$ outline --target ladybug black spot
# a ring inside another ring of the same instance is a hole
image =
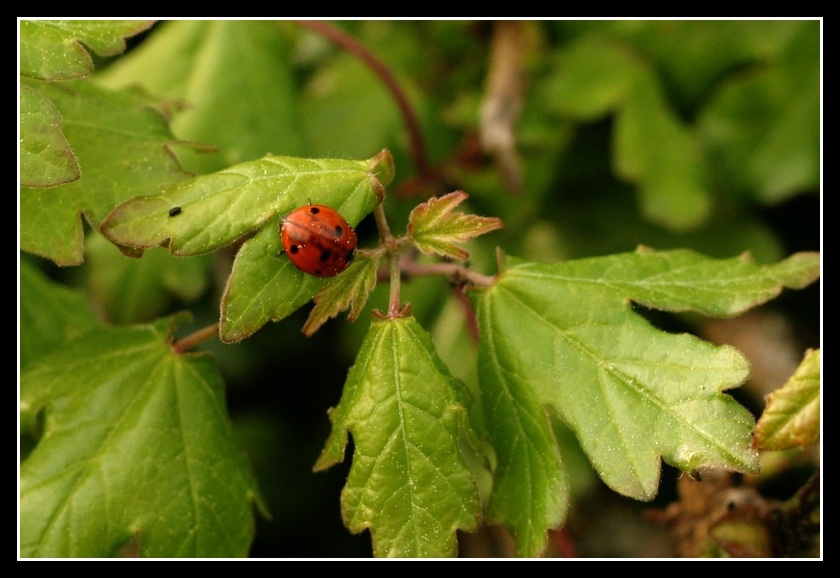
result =
[[[300,251],[301,247],[300,245],[291,245],[289,248],[289,252],[292,254],[296,254]]]
[[[323,250],[319,258],[319,261],[323,263],[328,261],[332,258],[332,254],[333,254],[331,250]]]
[[[311,215],[312,214],[315,215],[319,213],[320,211],[321,210],[317,207],[311,207],[309,211]]]

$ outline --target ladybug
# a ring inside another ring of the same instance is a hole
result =
[[[357,236],[354,230],[337,211],[327,206],[310,204],[294,210],[280,220],[280,234],[284,250],[294,265],[303,272],[319,277],[332,277],[344,271],[353,259],[357,243]]]

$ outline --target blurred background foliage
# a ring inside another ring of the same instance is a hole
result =
[[[98,60],[94,80],[107,88],[139,85],[162,102],[178,140],[215,146],[213,152],[180,145],[175,151],[186,170],[203,174],[270,154],[367,159],[386,147],[394,156],[398,175],[388,191],[386,210],[393,231],[403,232],[409,211],[430,194],[465,190],[472,213],[503,218],[506,228],[470,243],[471,265],[485,274],[495,273],[495,248],[530,260],[546,262],[629,251],[641,243],[659,249],[686,247],[719,258],[750,251],[759,262],[774,262],[794,252],[821,249],[821,22],[816,20],[424,21],[356,20],[330,23],[359,41],[388,68],[416,114],[433,180],[424,177],[401,111],[385,84],[357,57],[307,27],[291,21],[163,21],[132,40],[126,56]],[[259,521],[253,556],[333,557],[370,556],[369,536],[351,536],[341,523],[338,498],[350,461],[320,474],[310,472],[328,432],[327,409],[338,402],[343,382],[368,323],[368,313],[352,324],[334,320],[309,339],[300,333],[308,307],[236,345],[209,344],[227,379],[232,416],[255,466],[261,489],[274,518]],[[139,322],[186,307],[195,320],[183,333],[214,323],[234,249],[198,259],[177,259],[153,249],[140,261],[122,259],[117,250],[91,232],[84,266],[51,273],[83,288],[94,309],[112,323]],[[814,284],[739,319],[711,321],[650,313],[650,320],[668,330],[694,332],[717,342],[734,342],[754,363],[753,379],[739,394],[747,406],[760,412],[764,395],[789,378],[805,347],[819,347],[821,312],[819,287]],[[606,491],[580,456],[563,456],[571,470],[575,499],[569,523],[550,553],[586,556],[670,556],[675,548],[667,532],[643,520],[644,509],[663,506],[676,497],[675,473],[666,466],[656,503],[638,504]],[[474,357],[463,308],[443,279],[418,279],[404,285],[404,295],[454,374],[475,387]],[[509,540],[496,528],[460,539],[464,555],[490,556],[510,553]],[[818,456],[796,456],[791,483],[774,490],[786,498],[818,464]],[[377,242],[371,217],[358,227],[362,248]],[[367,308],[386,308],[387,287],[378,287]]]

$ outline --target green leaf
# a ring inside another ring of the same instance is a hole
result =
[[[617,492],[641,500],[653,499],[659,482],[661,458],[685,471],[717,467],[750,473],[758,469],[758,453],[751,448],[752,415],[722,391],[742,384],[749,372],[749,364],[737,350],[728,346],[715,346],[688,334],[673,335],[659,331],[631,310],[630,300],[667,311],[695,311],[708,315],[734,315],[776,296],[785,287],[803,287],[819,276],[819,255],[799,253],[773,266],[760,266],[745,258],[713,260],[686,250],[661,252],[642,250],[632,253],[550,264],[523,263],[506,269],[494,285],[478,293],[475,299],[481,334],[479,365],[484,411],[498,462],[488,513],[489,521],[508,525],[517,540],[518,555],[539,555],[546,543],[545,528],[561,524],[566,510],[565,472],[554,444],[546,411],[554,411],[572,428],[600,477]]]
[[[628,46],[603,37],[587,35],[571,43],[560,52],[554,66],[555,72],[549,75],[541,89],[548,109],[562,114],[590,121],[595,120],[621,106],[631,91],[635,77],[640,73],[643,63]]]
[[[571,44],[557,60],[555,73],[542,88],[546,97],[551,100],[550,108],[562,114],[590,121],[613,111],[617,114],[614,136],[613,164],[619,176],[638,185],[641,212],[649,220],[675,231],[691,230],[705,224],[711,210],[704,156],[698,139],[689,128],[683,125],[668,102],[653,68],[638,51],[630,45],[605,37],[586,35]]]
[[[126,48],[125,38],[133,36],[150,28],[155,21],[144,20],[20,20],[20,75],[46,80],[65,80],[84,77],[90,74],[94,67],[93,62],[83,43],[99,55],[110,56],[124,52]]]
[[[813,445],[819,441],[820,423],[820,349],[808,351],[794,374],[782,387],[768,395],[766,408],[758,420],[755,433],[755,447],[764,450],[778,450]]]
[[[375,556],[380,557],[434,557],[455,556],[457,547],[455,531],[475,529],[480,509],[476,485],[459,451],[459,416],[463,417],[461,387],[438,358],[430,338],[413,318],[379,320],[371,326],[348,377],[340,403],[329,415],[334,428],[314,469],[320,470],[342,461],[349,431],[353,436],[355,451],[347,483],[342,493],[342,514],[346,525],[354,534],[370,528]]]
[[[187,177],[168,150],[172,139],[162,115],[149,107],[146,97],[133,91],[111,92],[99,89],[84,81],[57,84],[35,83],[30,84],[57,106],[62,118],[62,129],[78,160],[82,173],[82,178],[64,185],[45,189],[20,188],[20,243],[23,250],[48,258],[61,265],[76,265],[82,262],[84,250],[82,213],[95,229],[114,206],[135,196],[157,193],[163,186]]]
[[[282,252],[279,231],[280,218],[292,210],[308,203],[329,205],[339,211],[351,225],[357,224],[379,201],[383,186],[393,177],[393,167],[390,155],[385,151],[371,159],[363,161],[336,159],[305,159],[289,157],[271,157],[244,163],[216,173],[200,176],[172,187],[158,195],[133,199],[116,208],[103,225],[103,234],[115,243],[135,250],[166,244],[174,255],[191,255],[205,253],[246,238],[238,252],[222,299],[220,335],[225,342],[238,341],[250,335],[270,320],[282,319],[310,300],[327,280],[311,277],[296,269]]]
[[[68,341],[91,329],[99,327],[101,323],[89,309],[83,294],[51,281],[34,266],[25,259],[20,260],[20,292],[23,297],[20,301],[20,329],[19,334],[20,344],[20,367],[24,368],[32,361],[62,346]]]
[[[395,151],[403,143],[404,125],[394,98],[368,67],[356,57],[348,54],[340,54],[330,63],[320,63],[300,93],[300,120],[310,149],[318,153],[325,151],[345,157],[354,158],[362,157],[385,146],[393,146]],[[410,76],[400,76],[400,85],[410,90]],[[339,132],[335,129],[339,126],[343,127]]]
[[[243,452],[233,432],[225,406],[224,385],[213,360],[205,354],[178,355],[170,348],[168,320],[153,325],[91,331],[61,350],[41,359],[21,374],[20,422],[24,431],[43,415],[44,431],[37,445],[20,467],[20,554],[25,557],[112,557],[125,545],[139,544],[140,557],[230,557],[247,556],[254,533],[252,503],[257,493]]]
[[[178,255],[193,255],[209,252],[242,239],[270,223],[279,227],[279,217],[306,203],[327,205],[338,210],[353,226],[372,209],[379,198],[375,172],[380,157],[361,161],[338,159],[311,159],[277,156],[268,156],[258,160],[246,162],[212,174],[199,176],[169,188],[161,194],[132,199],[116,208],[103,224],[103,233],[114,243],[127,247],[141,249],[167,244],[172,253]]]
[[[618,175],[639,185],[641,211],[647,219],[676,231],[695,229],[707,222],[711,209],[711,201],[706,183],[707,171],[700,141],[691,129],[683,124],[665,100],[658,82],[651,72],[644,71],[638,75],[624,105],[617,115],[614,139],[614,164]]]
[[[173,119],[172,130],[180,139],[211,144],[218,148],[218,154],[194,153],[188,150],[178,150],[178,157],[188,169],[203,174],[264,156],[268,153],[303,156],[304,148],[295,77],[289,35],[283,33],[283,24],[275,21],[233,20],[180,20],[161,23],[143,43],[97,76],[97,81],[111,87],[143,86],[147,91],[188,104]]]
[[[80,169],[76,158],[61,130],[61,116],[51,101],[29,87],[23,85],[20,89],[20,170],[21,174],[20,185],[28,187],[49,187],[74,181],[80,177]]]
[[[469,257],[469,253],[454,243],[464,243],[472,238],[503,227],[502,219],[463,214],[459,212],[453,213],[455,207],[468,198],[467,194],[462,191],[456,191],[440,197],[432,198],[428,201],[419,205],[412,210],[409,219],[408,234],[413,244],[426,254],[436,254],[466,261]]]
[[[821,145],[820,140],[821,69],[820,64],[820,22],[803,22],[798,34],[788,41],[786,50],[772,61],[749,74],[742,74],[723,85],[700,115],[699,124],[726,176],[736,190],[746,192],[766,204],[779,203],[804,191],[818,188],[820,180]]]
[[[351,311],[348,317],[349,322],[357,319],[370,294],[375,289],[377,270],[381,255],[378,251],[373,255],[368,252],[358,252],[354,261],[345,272],[339,275],[317,293],[314,298],[315,306],[312,310],[302,330],[305,335],[310,336],[316,332],[326,321],[349,307]]]

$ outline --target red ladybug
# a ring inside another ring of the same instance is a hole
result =
[[[356,232],[338,212],[328,206],[311,204],[294,210],[280,220],[280,234],[284,249],[295,266],[306,273],[319,277],[331,277],[337,275],[346,269],[354,257],[357,243]]]

